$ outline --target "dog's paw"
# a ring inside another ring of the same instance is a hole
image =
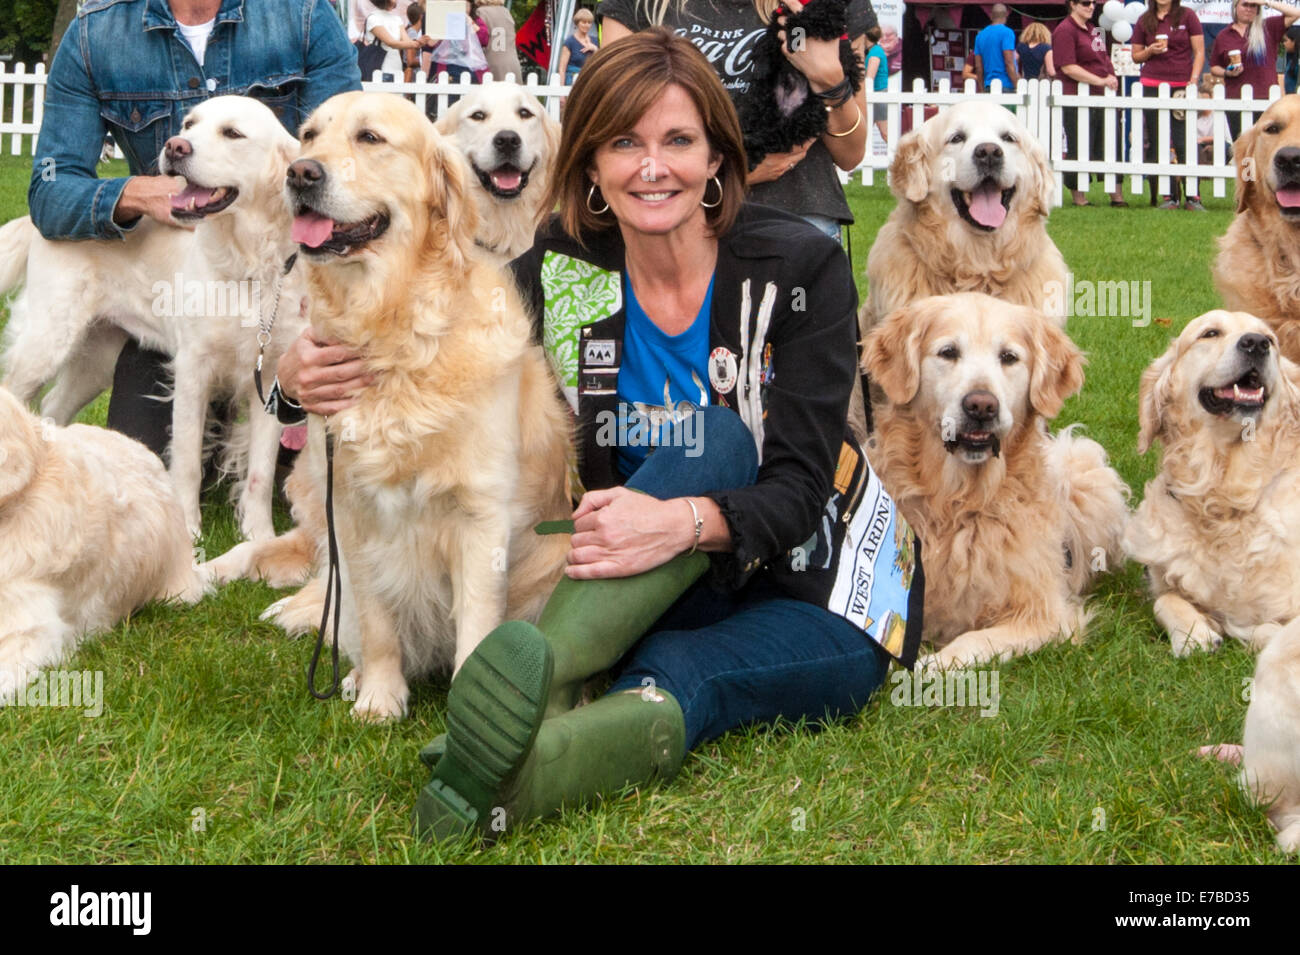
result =
[[[1277,834],[1277,843],[1280,850],[1285,853],[1292,854],[1300,852],[1300,818],[1288,824]]]
[[[250,553],[253,545],[246,542],[236,545],[225,553],[199,566],[200,571],[205,573],[211,582],[218,585],[223,585],[243,577],[247,574],[250,561]]]
[[[273,623],[285,631],[286,635],[292,639],[319,629],[321,621],[323,605],[314,598],[314,594],[303,590],[274,602],[259,615],[259,619]]]
[[[1204,619],[1198,619],[1186,630],[1174,630],[1170,635],[1172,652],[1175,657],[1184,658],[1199,650],[1211,653],[1217,651],[1223,642],[1223,637],[1206,623]]]
[[[368,723],[380,723],[398,721],[406,716],[410,690],[403,679],[361,679],[355,669],[344,681],[352,681],[350,689],[357,699],[352,710],[353,719]]]

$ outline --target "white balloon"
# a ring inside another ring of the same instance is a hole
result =
[[[1111,31],[1115,24],[1115,20],[1110,17],[1108,13],[1103,13],[1099,19],[1099,25],[1102,31],[1107,32]]]
[[[1126,21],[1132,25],[1136,25],[1139,19],[1143,16],[1146,11],[1146,4],[1138,2],[1131,2],[1124,5],[1123,16]]]
[[[1129,41],[1133,34],[1133,25],[1124,20],[1122,20],[1113,25],[1111,33],[1116,42],[1125,43]]]
[[[1111,19],[1112,24],[1124,18],[1124,5],[1122,0],[1107,0],[1103,7],[1103,14]]]

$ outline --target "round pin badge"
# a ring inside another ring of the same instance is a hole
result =
[[[728,348],[719,346],[711,352],[708,363],[710,384],[717,393],[722,394],[730,393],[735,387],[737,380],[737,362],[735,356]]]

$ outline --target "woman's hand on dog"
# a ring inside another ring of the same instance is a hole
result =
[[[730,544],[730,532],[716,503],[709,498],[693,497],[694,512],[684,498],[660,500],[623,486],[585,493],[573,515],[575,527],[565,575],[575,579],[619,578],[635,575],[662,565],[695,546],[695,512],[703,521],[699,550],[726,550]]]
[[[331,415],[352,407],[356,402],[356,395],[373,382],[374,377],[365,371],[360,355],[350,349],[332,342],[316,339],[308,326],[279,359],[276,370],[281,393],[300,404],[306,412],[321,415]]]
[[[843,81],[844,73],[839,54],[839,39],[819,40],[804,36],[795,53],[790,51],[785,30],[781,30],[778,34],[782,42],[782,51],[791,65],[805,76],[814,92],[821,93],[832,89]],[[803,4],[798,0],[785,0],[785,4],[796,14],[803,10]],[[777,22],[784,26],[787,18],[780,16]]]
[[[790,152],[768,154],[748,175],[747,184],[752,185],[776,180],[790,171],[805,158],[808,150],[817,139],[810,139]]]

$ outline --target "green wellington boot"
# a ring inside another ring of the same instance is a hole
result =
[[[538,629],[548,638],[554,660],[552,682],[545,716],[559,716],[575,707],[587,679],[612,667],[648,629],[708,568],[708,556],[700,552],[679,556],[659,567],[633,577],[583,581],[562,577],[537,622]],[[446,749],[446,735],[440,735],[422,749],[419,756],[428,767],[434,767]]]
[[[690,555],[680,555],[662,566],[632,577],[581,581],[562,577],[540,616],[537,626],[548,638],[554,658],[554,674],[546,714],[547,718],[567,712],[575,707],[587,679],[611,668],[664,612],[705,573],[710,559],[701,551]]]
[[[448,748],[418,800],[415,813],[416,833],[424,838],[451,839],[475,829],[491,840],[528,819],[549,816],[566,806],[579,807],[599,795],[615,793],[628,786],[673,779],[685,756],[683,714],[674,697],[660,689],[628,690],[542,722],[534,742],[517,772],[504,775],[499,790],[490,796],[477,787],[481,775],[466,773],[457,764],[462,747],[457,735],[462,721],[449,719]],[[455,788],[468,779],[472,787],[463,793]]]

